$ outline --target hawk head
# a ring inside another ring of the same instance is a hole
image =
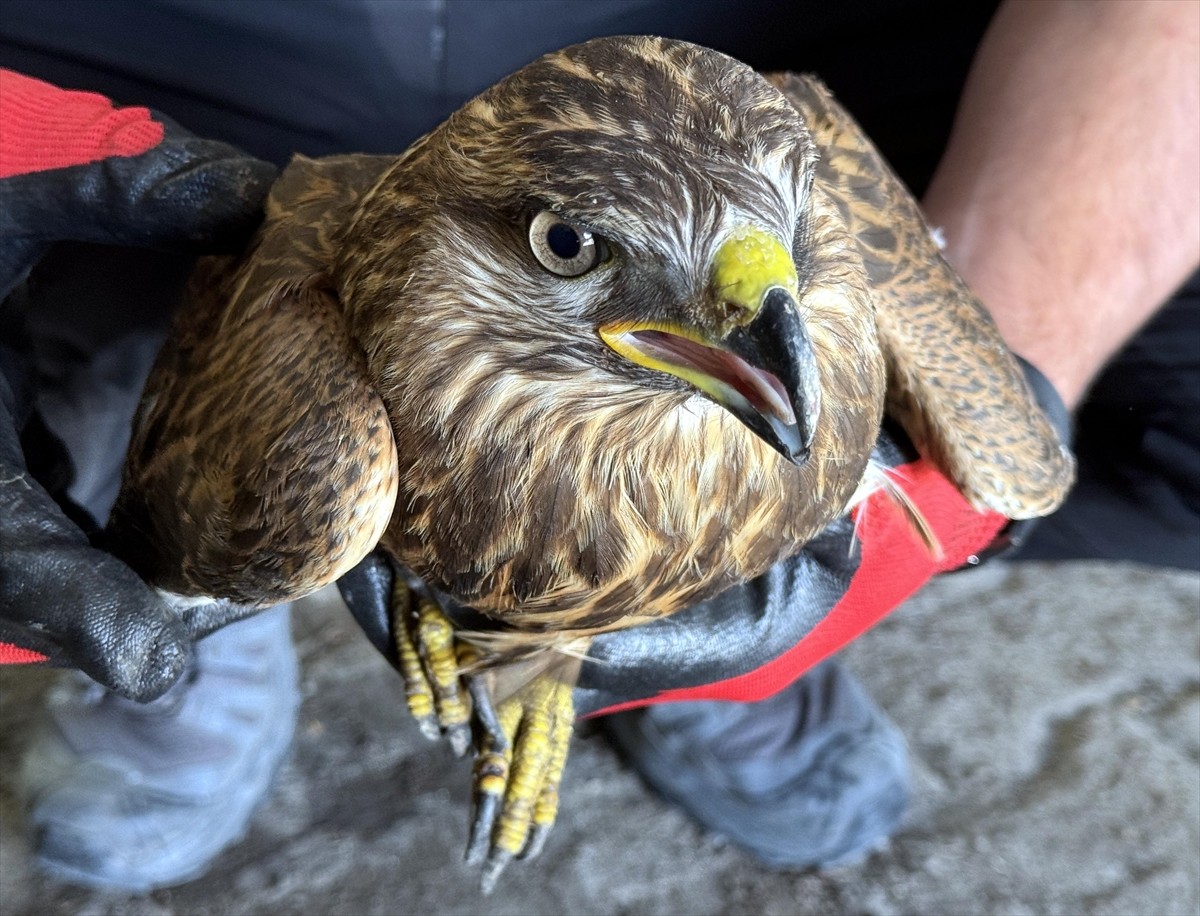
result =
[[[882,410],[882,371],[861,269],[834,219],[812,197],[815,149],[798,110],[753,70],[718,52],[666,39],[632,37],[595,40],[545,56],[479,95],[410,149],[365,197],[346,231],[334,274],[344,306],[393,420],[399,445],[422,467],[402,476],[399,505],[408,507],[406,537],[415,546],[436,538],[436,491],[462,493],[483,486],[531,529],[548,526],[568,543],[561,557],[585,556],[594,541],[625,557],[636,552],[634,527],[681,532],[688,527],[750,524],[723,511],[741,497],[719,497],[720,518],[677,519],[723,484],[735,491],[763,475],[761,446],[790,468],[815,465],[800,483],[821,523],[841,511],[860,480]],[[635,497],[622,535],[601,517],[624,499],[603,494],[623,472],[644,479],[678,477],[675,486],[654,482]],[[530,531],[483,541],[461,532],[461,553],[488,553],[471,564],[482,577],[489,562],[503,566]],[[529,594],[556,578],[515,562]],[[838,359],[854,367],[841,391],[831,376]],[[480,515],[501,509],[478,507],[460,523],[478,531]],[[844,462],[819,456],[841,446],[855,454]],[[733,477],[718,481],[704,463],[720,462]],[[766,539],[779,544],[797,532],[789,524]],[[830,398],[847,402],[827,417]],[[542,497],[538,487],[571,496]]]
[[[642,38],[591,41],[544,57],[474,99],[410,152],[374,196],[391,198],[390,214],[371,204],[371,243],[404,237],[405,258],[423,258],[421,270],[445,275],[437,304],[438,322],[472,322],[488,342],[508,333],[521,340],[520,361],[533,373],[597,370],[653,391],[709,397],[791,461],[807,460],[820,410],[820,385],[812,344],[796,300],[806,272],[806,203],[816,154],[796,109],[751,69],[721,54],[681,42]],[[431,338],[435,351],[451,345]]]

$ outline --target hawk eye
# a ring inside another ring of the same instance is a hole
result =
[[[564,277],[574,277],[582,275],[595,267],[605,259],[606,247],[603,238],[549,210],[544,210],[537,213],[532,220],[529,229],[529,239],[531,250],[541,265],[554,274]]]

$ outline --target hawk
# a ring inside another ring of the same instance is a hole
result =
[[[666,616],[765,572],[888,480],[869,460],[886,411],[975,505],[1016,519],[1052,512],[1071,485],[1073,464],[983,308],[942,258],[916,204],[859,129],[815,78],[784,74],[765,77],[722,54],[682,42],[642,36],[598,39],[547,55],[491,87],[398,157],[296,158],[272,190],[262,227],[244,256],[202,261],[144,393],[109,534],[115,550],[185,613],[212,601],[257,607],[297,598],[339,578],[378,546],[401,570],[394,598],[413,710],[463,739],[469,701],[457,687],[464,668],[484,728],[475,778],[480,804],[472,850],[488,857],[489,881],[512,855],[539,842],[552,819],[570,726],[572,669],[594,635]],[[490,624],[455,631],[439,608],[452,603],[470,608]]]

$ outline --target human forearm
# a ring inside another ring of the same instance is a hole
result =
[[[972,68],[949,147],[924,202],[931,222],[945,228],[950,259],[985,302],[1011,346],[1043,370],[1073,407],[1096,372],[1200,261],[1200,5],[1188,2],[1008,2],[997,15]]]

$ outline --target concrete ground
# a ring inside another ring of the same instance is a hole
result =
[[[1131,566],[1073,563],[990,567],[938,581],[846,652],[844,656],[909,737],[915,769],[914,802],[902,833],[863,863],[826,874],[770,872],[648,793],[598,736],[577,738],[566,778],[561,819],[541,860],[512,868],[490,899],[478,896],[475,874],[459,861],[466,836],[467,764],[423,739],[406,717],[400,683],[332,601],[307,601],[296,617],[297,640],[303,661],[305,699],[294,753],[243,842],[222,855],[204,878],[144,896],[95,892],[53,883],[32,871],[13,784],[18,754],[51,675],[29,669],[0,671],[0,912],[5,914],[428,913],[666,914],[681,913],[933,913],[1200,914],[1200,577]]]

